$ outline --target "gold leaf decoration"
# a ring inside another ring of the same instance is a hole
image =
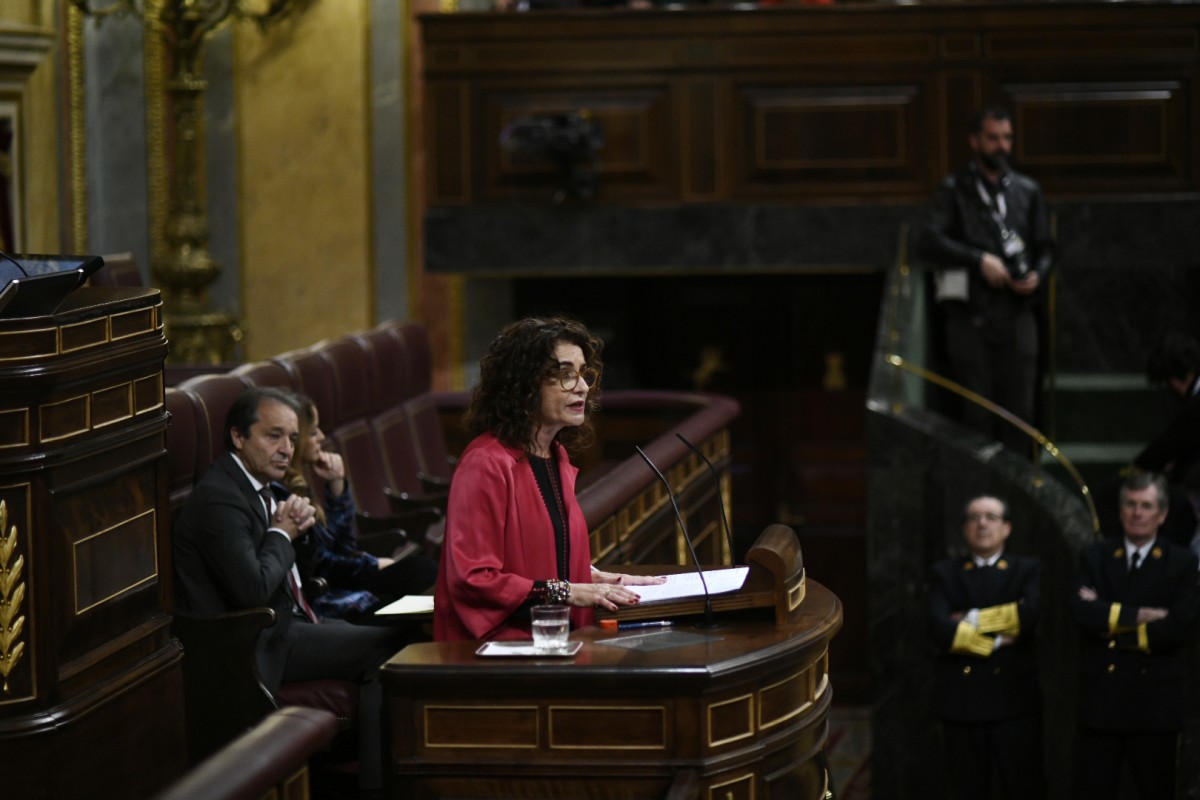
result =
[[[18,616],[25,594],[25,584],[20,580],[23,573],[24,557],[18,553],[14,562],[13,558],[17,545],[17,527],[13,525],[5,537],[2,532],[8,527],[8,512],[6,502],[0,499],[0,677],[4,678],[0,690],[5,694],[13,693],[7,679],[23,657],[26,645],[20,639],[25,623],[25,616]]]

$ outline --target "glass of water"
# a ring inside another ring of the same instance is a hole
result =
[[[533,642],[536,649],[542,652],[560,652],[566,649],[568,641],[569,625],[569,606],[561,605],[538,605],[531,608]]]

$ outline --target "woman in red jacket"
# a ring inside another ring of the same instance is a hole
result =
[[[596,406],[603,343],[575,320],[529,318],[507,325],[493,342],[480,366],[480,375],[465,420],[474,438],[460,457],[451,483],[445,535],[435,597],[434,636],[436,640],[530,638],[529,607],[540,604],[570,604],[572,627],[591,625],[596,606],[611,610],[639,601],[632,585],[663,582],[662,578],[607,573],[591,568],[586,522],[575,496],[576,470],[567,455],[589,443],[593,434],[589,418]]]

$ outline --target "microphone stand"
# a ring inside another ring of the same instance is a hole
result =
[[[635,445],[635,449],[655,473],[666,488],[677,521],[697,570],[704,593],[705,601],[705,617],[702,628],[711,629],[718,627],[713,620],[713,611],[712,602],[702,568],[691,538],[678,507],[675,495],[669,483],[661,471],[649,458],[640,447]]]
[[[720,479],[715,467],[702,451],[689,441],[682,434],[676,433],[677,438],[700,457],[709,469],[715,484],[717,501],[722,520],[730,556],[731,563],[736,566],[737,562],[733,539],[728,518],[723,500],[723,494],[721,490]]]

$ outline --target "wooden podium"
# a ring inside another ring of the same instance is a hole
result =
[[[570,634],[584,646],[573,658],[486,658],[475,655],[479,642],[426,643],[407,646],[383,667],[381,677],[386,691],[396,798],[733,798],[787,797],[791,800],[821,800],[829,786],[822,755],[832,692],[828,674],[828,644],[841,625],[841,603],[827,588],[809,580],[803,597],[782,622],[761,602],[723,609],[713,630],[681,624],[666,630],[605,631],[593,626]],[[782,586],[771,597],[789,596]]]
[[[185,770],[180,649],[169,634],[170,559],[166,497],[164,388],[161,373],[167,349],[157,289],[79,288],[50,316],[0,319],[0,621],[0,793],[7,797],[148,797],[165,787]]]

